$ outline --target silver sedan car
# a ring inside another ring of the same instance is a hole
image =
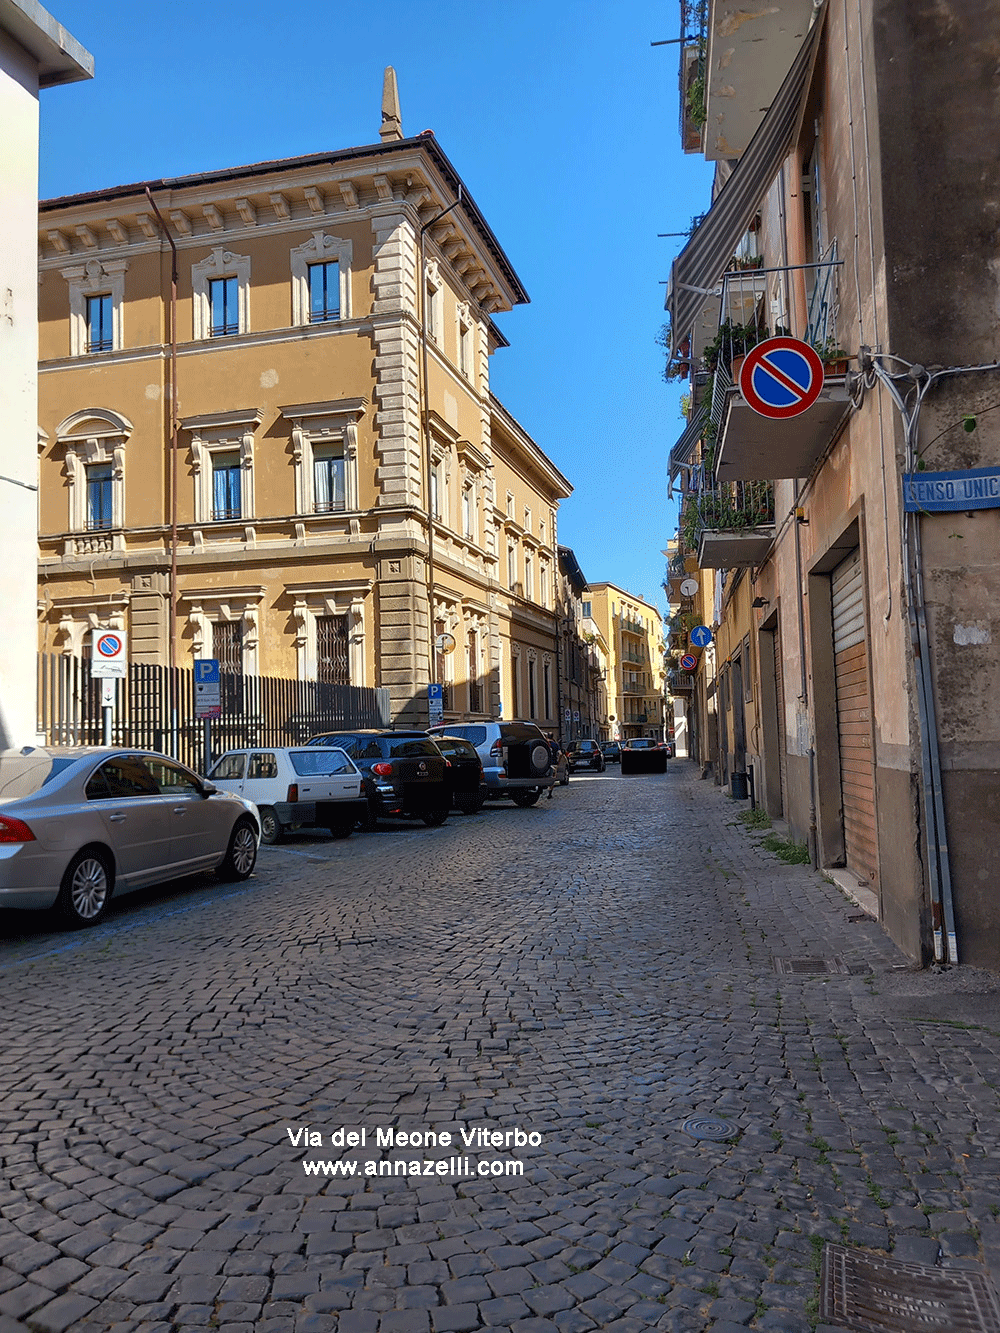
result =
[[[223,880],[246,880],[255,867],[260,831],[259,817],[254,803],[221,790],[173,760],[152,752],[91,747],[25,749],[0,751],[0,908],[46,909],[55,905],[71,926],[93,926],[105,915],[112,897],[198,871],[212,870]]]

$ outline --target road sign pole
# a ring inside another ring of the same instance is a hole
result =
[[[207,775],[212,763],[212,718],[206,715],[203,720],[204,722],[204,772],[207,777]]]

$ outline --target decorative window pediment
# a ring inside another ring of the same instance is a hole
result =
[[[292,450],[295,473],[295,501],[297,514],[357,512],[359,506],[358,477],[358,437],[357,424],[367,408],[366,399],[358,398],[284,406],[279,409],[292,426]]]
[[[237,623],[239,627],[238,638],[242,656],[242,670],[245,675],[259,674],[259,610],[266,590],[262,586],[184,591],[179,598],[192,632],[191,652],[194,660],[214,657],[213,622]]]
[[[69,486],[69,531],[82,534],[99,526],[105,533],[97,542],[97,550],[120,548],[123,544],[122,531],[125,525],[125,462],[126,446],[134,427],[129,419],[108,408],[86,408],[71,414],[56,429],[56,446],[63,449]],[[99,479],[102,511],[100,524],[94,524],[92,514],[95,483]],[[73,550],[67,550],[68,556],[77,553],[75,544]]]
[[[193,336],[196,340],[207,339],[212,335],[211,282],[216,279],[235,278],[237,283],[237,333],[246,335],[250,330],[249,303],[250,275],[250,257],[235,254],[219,246],[213,248],[211,254],[203,260],[192,265],[193,319]]]
[[[290,251],[292,286],[292,325],[296,326],[319,322],[330,322],[333,318],[348,319],[351,315],[351,270],[353,249],[351,240],[331,235],[322,230],[315,230],[308,241]],[[326,313],[323,319],[317,320],[314,315],[310,291],[310,265],[334,263],[338,264],[339,296],[339,316],[330,315],[332,307],[328,297],[324,309]]]
[[[286,590],[293,600],[293,618],[300,680],[315,680],[321,676],[321,635],[326,621],[342,617],[346,620],[347,642],[346,647],[348,683],[361,686],[366,679],[365,656],[366,609],[373,586],[368,581],[357,583],[334,583],[318,586],[288,586]]]
[[[120,350],[123,346],[124,277],[129,261],[107,259],[102,262],[93,257],[84,264],[62,269],[61,274],[68,282],[70,302],[70,355],[75,356],[85,355],[90,351],[88,325],[88,298],[107,296],[110,302],[110,327],[106,330],[107,336],[94,346],[94,351]]]
[[[264,416],[259,408],[245,408],[184,418],[180,421],[181,428],[191,434],[191,449],[195,488],[194,518],[197,524],[213,522],[216,516],[249,519],[254,517],[254,432]],[[227,493],[239,497],[234,503],[240,512],[230,513],[228,505],[224,516],[218,502],[220,482],[215,475],[224,460],[227,465],[231,459],[238,463],[239,476],[228,481]]]

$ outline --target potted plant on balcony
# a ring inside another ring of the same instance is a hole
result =
[[[824,341],[812,343],[824,364],[826,376],[840,376],[846,373],[850,359],[850,354],[839,346],[835,337],[829,335]]]
[[[760,342],[769,336],[767,326],[762,324],[740,324],[728,318],[720,325],[717,335],[706,347],[704,353],[705,367],[714,374],[721,362],[729,361],[733,380],[738,376],[738,365],[745,354]]]

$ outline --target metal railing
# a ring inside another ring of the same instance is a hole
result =
[[[225,673],[221,680],[219,717],[212,719],[212,753],[239,746],[284,746],[301,744],[313,734],[330,729],[389,726],[392,720],[388,689]],[[131,663],[126,678],[115,681],[115,702],[112,718],[112,743],[163,752],[204,773],[204,720],[196,716],[194,672],[189,669]],[[67,656],[43,655],[38,658],[38,729],[49,745],[102,745],[103,721],[100,680],[90,678],[90,661]]]

